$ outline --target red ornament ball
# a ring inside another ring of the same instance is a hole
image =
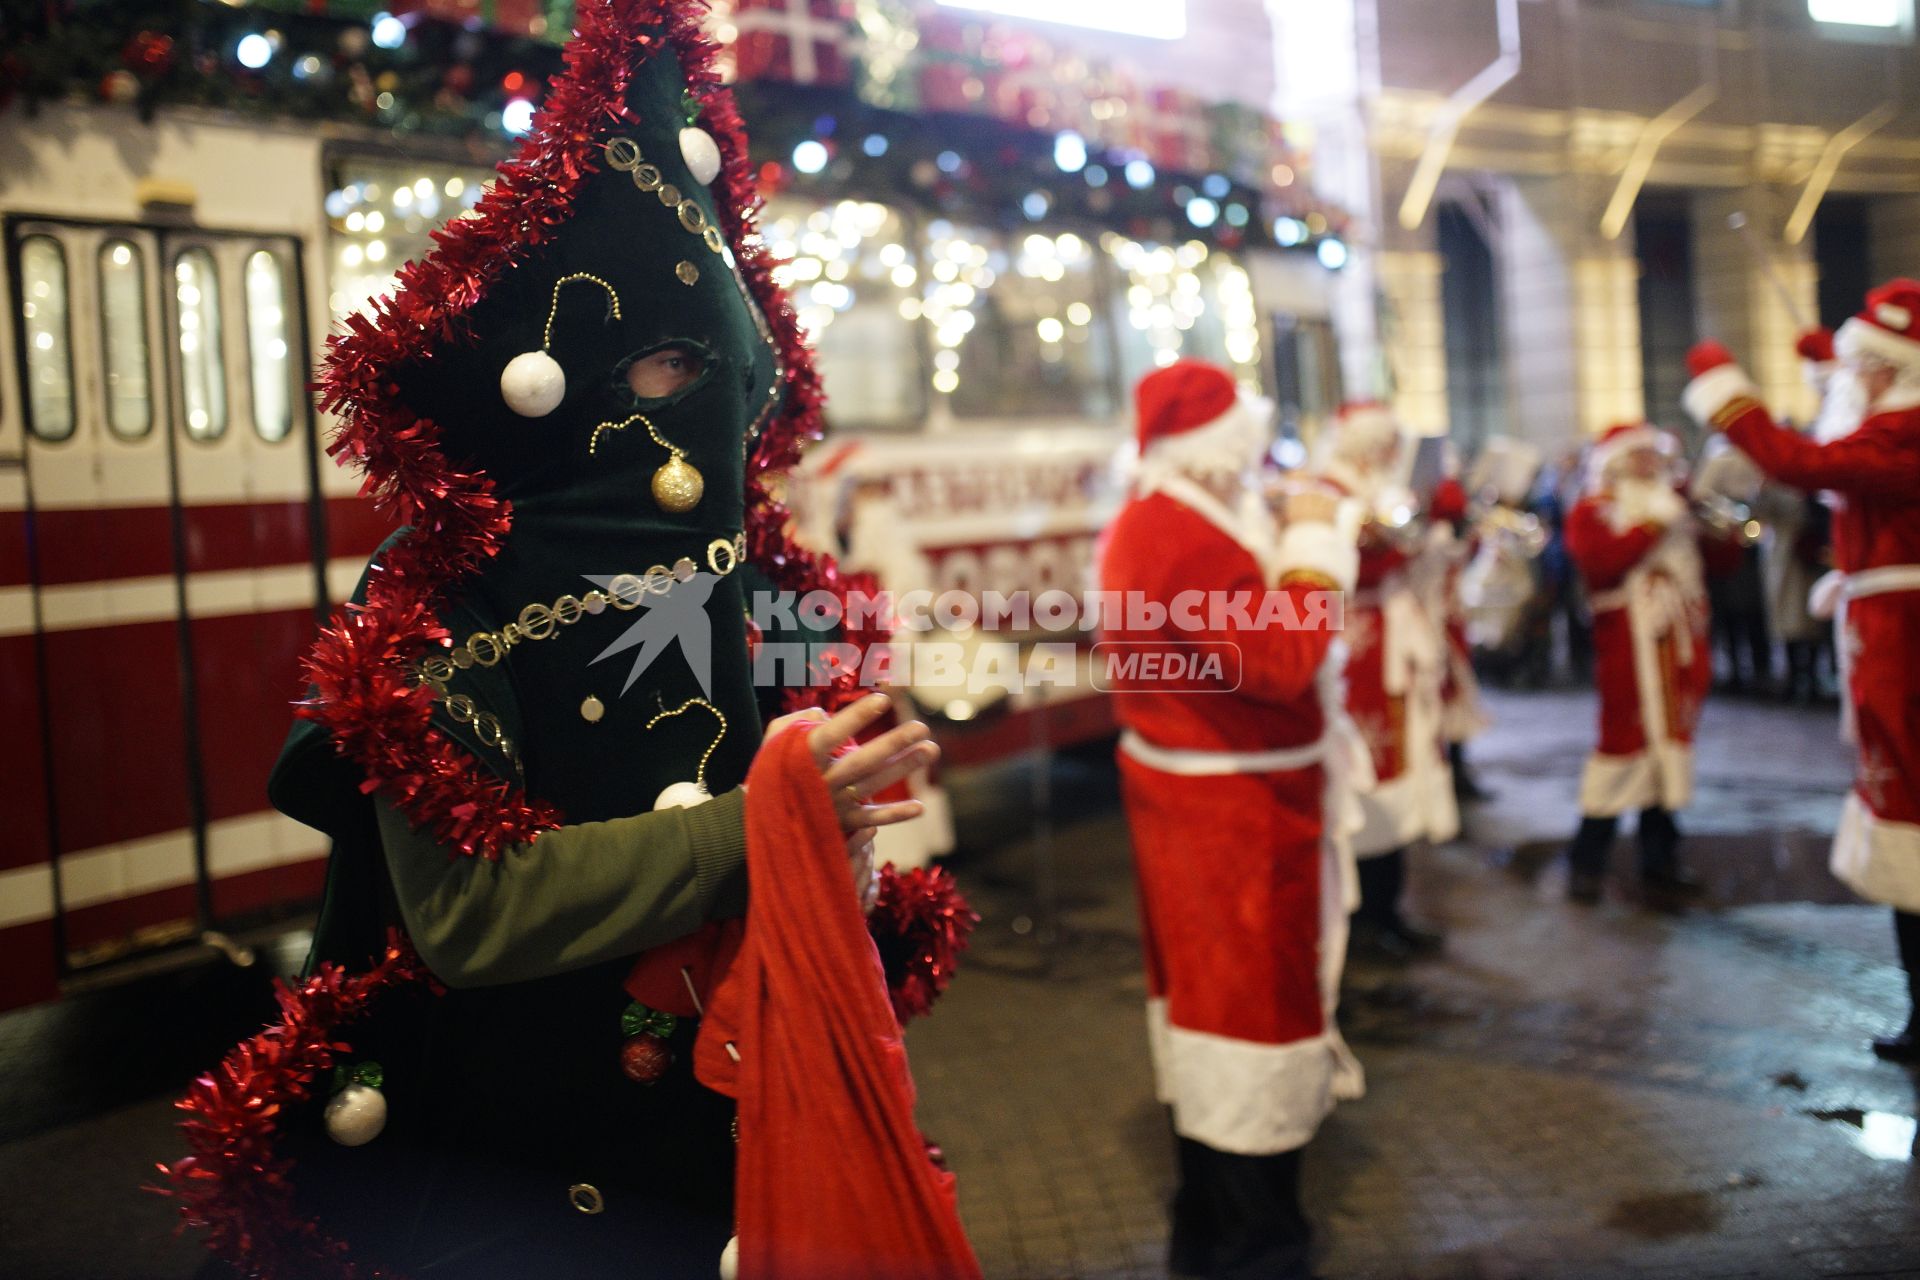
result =
[[[171,37],[151,30],[143,30],[130,39],[123,48],[121,58],[126,69],[144,78],[156,79],[166,74],[174,66],[175,57],[174,42]]]
[[[673,1056],[666,1040],[651,1033],[627,1038],[621,1049],[620,1058],[622,1071],[629,1079],[641,1084],[653,1084],[663,1077],[672,1063]]]

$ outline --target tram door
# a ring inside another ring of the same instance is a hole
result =
[[[310,632],[318,593],[308,417],[303,392],[296,247],[289,239],[239,237],[141,227],[18,220],[9,227],[20,312],[15,320],[25,392],[27,486],[33,526],[31,569],[42,665],[56,944],[62,971],[72,973],[216,928],[289,891],[317,890],[318,836],[268,814],[263,786],[295,692],[294,660]]]

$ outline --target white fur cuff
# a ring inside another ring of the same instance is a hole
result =
[[[1680,404],[1702,426],[1710,426],[1714,416],[1743,395],[1753,395],[1753,383],[1738,365],[1721,365],[1706,371],[1686,385],[1686,390],[1680,392]]]
[[[1357,578],[1359,557],[1357,547],[1351,538],[1344,537],[1335,525],[1321,522],[1303,522],[1289,525],[1281,537],[1272,565],[1276,580],[1283,580],[1292,573],[1312,573],[1329,579],[1343,591],[1351,591]]]
[[[1737,365],[1729,364],[1713,368],[1691,381],[1683,391],[1682,404],[1691,417],[1703,425],[1710,425],[1714,415],[1738,397],[1755,395],[1754,385]]]

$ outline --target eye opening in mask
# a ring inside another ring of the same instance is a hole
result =
[[[670,339],[653,345],[630,356],[619,364],[614,371],[615,384],[640,408],[658,409],[675,403],[707,381],[717,362],[706,345],[689,339]]]

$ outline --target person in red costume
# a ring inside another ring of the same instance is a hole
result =
[[[1443,939],[1409,921],[1401,910],[1408,848],[1419,841],[1444,842],[1459,833],[1458,807],[1443,745],[1443,696],[1447,667],[1446,632],[1419,586],[1433,562],[1416,497],[1403,481],[1404,429],[1385,405],[1357,403],[1343,406],[1332,425],[1328,454],[1318,474],[1321,482],[1343,497],[1356,501],[1363,513],[1357,586],[1348,611],[1347,707],[1369,745],[1375,784],[1361,799],[1363,825],[1354,838],[1361,888],[1355,939],[1393,959],[1437,952]]]
[[[1438,483],[1427,503],[1428,527],[1421,584],[1430,615],[1440,622],[1445,642],[1445,664],[1442,688],[1442,728],[1456,798],[1466,803],[1491,799],[1475,777],[1466,758],[1465,745],[1487,726],[1467,633],[1467,611],[1462,592],[1463,571],[1476,553],[1478,540],[1472,529],[1470,497],[1458,476],[1450,473]]]
[[[1920,1007],[1920,667],[1914,660],[1920,649],[1920,281],[1892,280],[1868,294],[1865,309],[1842,325],[1831,346],[1837,362],[1826,387],[1826,402],[1811,438],[1775,423],[1725,346],[1706,340],[1688,354],[1694,376],[1683,397],[1689,413],[1728,437],[1770,476],[1796,487],[1831,493],[1836,577],[1822,594],[1834,600],[1858,762],[1855,784],[1845,800],[1831,855],[1833,873],[1862,896],[1891,906],[1912,1007]],[[1873,1044],[1876,1054],[1903,1062],[1920,1062],[1920,1022],[1911,1006],[1906,1028]],[[1818,333],[1802,339],[1802,356],[1821,353]]]
[[[1336,595],[1352,584],[1357,559],[1351,536],[1336,529],[1337,499],[1317,492],[1290,499],[1286,528],[1279,534],[1251,479],[1269,443],[1270,405],[1241,394],[1225,369],[1187,360],[1146,376],[1137,390],[1141,464],[1133,494],[1107,533],[1100,560],[1100,586],[1129,611],[1164,610],[1166,619],[1108,617],[1107,647],[1120,655],[1208,651],[1231,655],[1217,679],[1171,684],[1136,675],[1115,681],[1122,732],[1118,758],[1140,887],[1151,1049],[1159,1099],[1171,1106],[1181,1175],[1172,1210],[1171,1270],[1180,1276],[1305,1277],[1309,1231],[1298,1199],[1299,1153],[1337,1099],[1360,1096],[1363,1078],[1332,1020],[1355,885],[1338,783],[1359,759],[1340,730]],[[1236,598],[1243,612],[1213,612]]]
[[[1680,832],[1674,815],[1690,801],[1693,779],[1692,736],[1712,678],[1703,549],[1712,552],[1673,481],[1673,438],[1647,424],[1620,424],[1605,432],[1589,459],[1588,492],[1570,511],[1566,525],[1567,547],[1586,584],[1593,621],[1596,684],[1599,695],[1599,738],[1583,772],[1580,799],[1582,822],[1569,848],[1569,897],[1584,904],[1598,902],[1620,814],[1637,809],[1641,876],[1651,902],[1669,906],[1696,888],[1677,861]]]

